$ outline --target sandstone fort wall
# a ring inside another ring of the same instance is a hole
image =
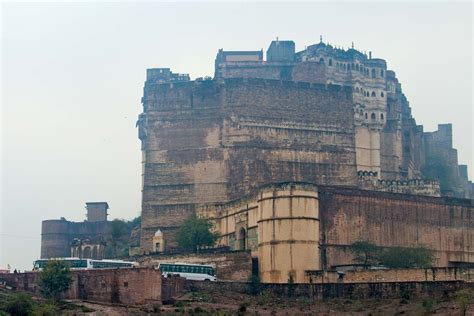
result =
[[[256,79],[228,79],[221,83],[210,81],[158,84],[147,81],[143,100],[146,117],[145,127],[146,137],[143,141],[143,195],[141,248],[146,251],[151,251],[151,237],[159,226],[167,240],[167,247],[173,248],[173,233],[183,220],[195,212],[195,204],[229,201],[249,193],[262,184],[285,181],[307,181],[325,184],[356,184],[353,116],[351,90],[337,86],[330,86]]]
[[[440,198],[337,188],[320,188],[319,196],[320,200],[322,227],[322,241],[326,244],[323,264],[327,267],[352,263],[351,253],[347,246],[358,240],[366,240],[383,247],[399,246],[408,247],[425,246],[435,251],[435,265],[442,267],[451,266],[459,262],[474,262],[474,206],[471,200],[448,198]]]

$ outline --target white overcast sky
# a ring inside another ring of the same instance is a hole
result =
[[[271,40],[275,38],[295,40],[297,51],[319,41],[319,36],[334,45],[348,47],[354,42],[357,49],[374,52],[372,56],[385,59],[390,69],[395,70],[410,103],[418,124],[423,124],[425,131],[435,130],[438,123],[452,122],[454,126],[454,143],[458,150],[460,163],[467,163],[473,176],[472,29],[472,4],[468,2],[326,3],[197,3],[43,3],[5,3],[1,4],[1,93],[2,114],[0,245],[0,269],[11,263],[12,268],[31,269],[31,262],[40,256],[41,220],[63,217],[76,221],[84,221],[85,201],[109,201],[111,218],[131,219],[140,213],[141,156],[135,121],[142,108],[140,103],[146,68],[169,67],[175,72],[190,73],[192,78],[213,74],[214,59],[218,49],[235,50],[266,50]]]

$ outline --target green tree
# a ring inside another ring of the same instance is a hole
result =
[[[28,294],[24,293],[18,293],[8,297],[2,308],[7,312],[12,315],[19,316],[26,316],[31,315],[34,306],[34,302]]]
[[[378,255],[380,251],[379,247],[367,241],[356,241],[350,245],[350,249],[354,255],[354,260],[358,263],[363,264],[365,268],[371,265],[377,264],[378,260]]]
[[[467,308],[469,304],[474,302],[474,292],[468,289],[462,289],[456,292],[455,291],[454,299],[460,310],[461,315],[466,315]]]
[[[129,244],[130,235],[133,229],[140,226],[141,218],[140,216],[129,221],[122,219],[115,219],[110,222],[110,232],[105,239],[107,246],[105,249],[105,258],[115,258],[126,257],[128,256]]]
[[[213,246],[219,237],[218,233],[212,231],[213,225],[209,219],[203,218],[199,218],[195,215],[192,215],[185,221],[178,231],[176,236],[176,240],[181,248],[195,251],[199,251],[200,248],[207,246]]]
[[[39,285],[44,296],[51,298],[55,301],[59,298],[60,294],[68,290],[71,283],[72,283],[72,279],[70,271],[69,266],[66,262],[57,260],[50,260],[44,267],[42,271],[39,276]]]
[[[432,267],[434,258],[432,251],[425,247],[408,248],[402,247],[391,247],[383,250],[379,255],[379,259],[381,264],[387,267],[392,268],[423,268]]]

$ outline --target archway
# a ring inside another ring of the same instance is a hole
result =
[[[91,257],[91,248],[88,246],[84,248],[83,251],[83,258],[90,259]]]
[[[245,250],[246,248],[246,230],[243,228],[241,228],[239,232],[239,250]]]

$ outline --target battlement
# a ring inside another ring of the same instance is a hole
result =
[[[440,195],[440,186],[439,181],[435,180],[425,179],[394,180],[378,179],[378,172],[364,171],[359,170],[357,173],[359,186],[364,189],[387,192],[409,194],[421,195],[439,197]]]
[[[189,74],[183,74],[175,73],[171,72],[170,68],[149,68],[151,69],[147,69],[147,73],[146,80],[149,81],[154,81],[158,83],[172,82],[176,82],[189,81],[190,79]]]

